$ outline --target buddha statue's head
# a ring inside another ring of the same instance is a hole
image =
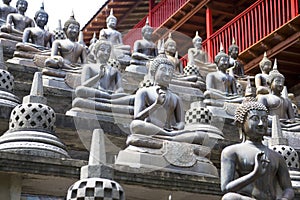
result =
[[[40,26],[38,25],[45,26],[47,24],[49,15],[48,15],[47,11],[46,13],[44,9],[44,5],[43,2],[41,7],[40,10],[38,10],[35,14],[34,20],[35,20],[37,25]]]
[[[170,32],[168,38],[165,42],[164,47],[166,52],[170,54],[174,54],[175,55],[177,47],[176,44],[175,40],[173,40],[172,35]]]
[[[94,52],[93,52],[96,57],[97,62],[100,63],[105,63],[109,60],[111,52],[112,44],[103,36],[102,35],[96,43],[95,42],[94,48]]]
[[[71,36],[71,37],[75,37],[77,38],[79,34],[80,29],[80,25],[78,21],[75,20],[74,14],[73,12],[69,19],[65,22],[64,27],[63,29],[68,38]]]
[[[214,59],[215,64],[219,67],[217,68],[222,71],[227,69],[229,66],[229,56],[224,52],[224,48],[223,48],[222,44],[221,44],[219,53],[215,56],[215,61]]]
[[[196,34],[192,41],[195,47],[197,48],[201,48],[202,46],[202,38],[198,35],[198,31],[196,31]]]
[[[16,4],[16,8],[21,11],[25,12],[27,10],[28,6],[28,2],[25,0],[17,0]]]
[[[175,68],[173,64],[166,56],[163,49],[164,49],[164,46],[163,41],[161,45],[160,43],[160,53],[151,63],[149,71],[155,83],[161,86],[163,86],[168,87],[169,83],[170,83],[173,76],[174,68]]]
[[[262,72],[265,72],[266,74],[270,74],[269,73],[272,68],[272,64],[271,60],[268,59],[266,53],[267,52],[265,52],[262,60],[260,61],[259,66]]]
[[[142,29],[142,34],[145,39],[150,40],[152,38],[152,34],[154,30],[149,24],[148,17],[145,24],[145,25]]]
[[[237,59],[239,52],[239,48],[236,44],[236,42],[234,38],[233,37],[232,44],[229,46],[228,53],[233,59]]]
[[[117,23],[117,19],[113,14],[113,9],[110,10],[110,14],[106,19],[107,27],[114,28],[116,28]]]

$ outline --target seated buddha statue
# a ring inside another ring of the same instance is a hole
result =
[[[215,57],[215,62],[218,68],[218,71],[208,73],[206,77],[206,90],[204,93],[204,98],[205,98],[204,102],[207,105],[219,106],[223,106],[224,102],[237,103],[243,102],[243,98],[237,94],[236,81],[234,77],[230,75],[226,72],[229,66],[229,56],[225,53],[224,52],[223,46],[221,44],[220,51]]]
[[[261,71],[262,72],[255,75],[255,85],[257,89],[256,91],[257,95],[262,94],[266,94],[270,93],[270,89],[268,84],[267,81],[269,74],[272,68],[272,62],[267,57],[266,53],[265,51],[263,58],[260,62],[259,65]]]
[[[270,92],[271,93],[262,95],[257,95],[257,101],[263,104],[267,107],[269,111],[269,115],[274,116],[272,115],[277,115],[280,120],[282,129],[290,131],[299,132],[300,130],[300,121],[296,120],[294,111],[291,100],[287,97],[283,97],[281,94],[284,87],[284,84],[285,78],[277,69],[277,62],[275,58],[273,69],[274,70],[270,71],[269,75],[267,80],[270,87]]]
[[[193,43],[193,47],[189,49],[188,50],[188,65],[192,65],[197,67],[202,77],[206,78],[207,73],[217,71],[217,66],[213,63],[208,62],[208,59],[207,52],[203,49],[202,44],[202,38],[199,36],[198,31],[197,31],[195,36],[192,41]]]
[[[158,50],[155,43],[152,40],[153,27],[149,26],[148,17],[145,25],[142,29],[142,37],[144,37],[140,40],[135,40],[134,45],[133,52],[131,56],[130,64],[131,65],[126,68],[126,71],[130,71],[139,73],[146,74],[148,73],[148,69],[146,65],[147,63],[158,55]]]
[[[210,160],[210,151],[212,147],[205,145],[213,143],[222,138],[222,132],[205,125],[201,126],[200,123],[191,126],[185,125],[184,117],[183,104],[180,97],[170,90],[169,86],[173,77],[174,69],[174,65],[164,54],[160,54],[150,64],[149,72],[153,78],[154,85],[147,87],[143,87],[139,88],[135,95],[134,112],[134,118],[130,125],[130,129],[131,135],[127,138],[127,142],[128,147],[124,150],[119,152],[116,162],[117,165],[140,166],[137,168],[148,169],[152,169],[163,168],[170,171],[174,170],[178,172],[184,173],[184,171],[199,173],[203,176],[217,176],[217,170]]]
[[[107,40],[111,42],[112,46],[111,60],[112,59],[114,59],[119,61],[121,65],[128,66],[131,59],[130,45],[124,45],[123,43],[122,34],[118,31],[116,29],[117,23],[117,19],[113,14],[113,9],[110,10],[110,15],[108,16],[106,20],[107,28],[100,30],[99,37],[103,37],[107,38]]]
[[[47,75],[60,77],[64,78],[66,76],[66,72],[80,73],[82,68],[81,65],[86,63],[86,51],[85,47],[80,44],[77,40],[78,36],[79,36],[80,26],[79,22],[76,21],[73,14],[65,23],[63,29],[66,35],[67,39],[58,39],[54,41],[52,45],[51,54],[50,58],[46,59],[44,65],[49,68],[43,70],[43,74]],[[80,60],[80,63],[77,62]]]
[[[227,70],[232,77],[233,75],[236,79],[245,78],[244,70],[244,66],[238,60],[239,48],[236,44],[234,37],[232,40],[232,44],[230,45],[228,49],[229,59],[229,69]]]
[[[28,27],[34,27],[35,25],[33,20],[25,15],[25,13],[28,7],[28,2],[25,0],[18,0],[16,4],[17,12],[18,13],[11,13],[7,15],[6,24],[1,26],[0,31],[0,38],[4,38],[16,41],[22,41],[22,37],[24,29]]]
[[[48,17],[49,17],[47,13],[44,9],[44,5],[42,5],[41,9],[35,13],[35,15],[34,19],[36,23],[37,27],[29,27],[24,30],[23,35],[23,39],[22,43],[18,43],[16,46],[16,50],[14,54],[14,56],[21,57],[30,58],[34,58],[34,54],[39,54],[50,55],[50,49],[52,45],[54,38],[53,34],[46,30],[44,28],[48,21]],[[30,53],[31,57],[29,55]],[[25,55],[22,54],[24,53]]]
[[[268,135],[267,126],[268,128],[268,110],[263,104],[256,102],[247,102],[239,105],[235,113],[235,120],[243,135],[243,142],[238,144],[231,145],[223,149],[221,156],[221,171],[220,175],[221,183],[221,189],[225,194],[222,198],[222,200],[248,200],[252,199],[263,200],[290,200],[294,199],[294,191],[292,187],[289,171],[285,160],[283,156],[268,147],[262,143],[264,136]]]
[[[176,41],[172,39],[172,34],[170,33],[167,40],[165,41],[164,46],[166,56],[173,64],[174,68],[174,72],[172,82],[172,84],[177,85],[190,87],[197,88],[201,90],[202,90],[205,85],[204,81],[201,76],[197,75],[188,75],[184,73],[183,65],[182,61],[178,58],[177,49],[177,45]]]
[[[94,49],[96,57],[96,63],[85,64],[83,67],[81,77],[81,85],[76,88],[75,93],[76,97],[72,103],[73,111],[77,109],[81,110],[88,110],[87,112],[101,111],[110,112],[115,112],[127,114],[133,113],[133,109],[132,105],[134,100],[134,96],[124,93],[122,86],[122,82],[121,75],[117,68],[110,66],[108,62],[111,52],[111,43],[104,38],[100,38],[95,44]]]
[[[16,8],[15,8],[11,6],[10,7],[11,0],[3,0],[3,4],[1,5],[0,6],[0,27],[6,23],[6,21],[8,14],[13,13],[17,13],[17,12]]]

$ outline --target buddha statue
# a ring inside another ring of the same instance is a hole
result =
[[[230,75],[226,72],[229,66],[229,56],[225,53],[224,52],[223,46],[221,44],[220,51],[215,57],[215,62],[218,68],[218,71],[208,73],[206,77],[206,90],[204,93],[204,99],[205,97],[204,103],[207,105],[219,106],[223,106],[224,102],[237,103],[238,103],[242,102],[243,98],[237,94],[236,81],[234,77]]]
[[[47,12],[45,12],[43,3],[41,7],[35,14],[34,20],[35,20],[37,26],[35,27],[29,27],[24,30],[23,35],[23,39],[22,43],[18,43],[16,46],[16,50],[13,56],[29,58],[34,58],[34,54],[39,54],[50,55],[50,49],[52,45],[54,38],[53,34],[46,30],[44,28],[48,21],[48,16]]]
[[[268,94],[262,95],[258,95],[257,97],[257,101],[265,105],[268,109],[271,116],[276,115],[279,117],[281,123],[282,129],[290,131],[294,131],[296,132],[300,131],[300,122],[295,119],[295,115],[291,100],[287,97],[283,97],[281,94],[284,87],[284,85],[285,77],[278,71],[277,66],[277,61],[275,58],[273,69],[269,74],[267,81],[270,88],[270,93]]]
[[[94,47],[96,43],[98,40],[96,36],[96,32],[95,31],[91,40],[90,39],[90,44],[88,48],[87,61],[89,63],[96,63],[96,61],[94,53]]]
[[[270,90],[267,81],[269,74],[272,68],[272,62],[267,57],[266,53],[265,51],[263,58],[260,62],[259,65],[261,72],[261,73],[255,75],[255,85],[257,89],[257,95],[262,94],[266,94],[270,93]]]
[[[0,32],[1,30],[0,38],[4,38],[21,42],[24,29],[28,27],[34,27],[35,25],[33,20],[25,15],[25,13],[28,7],[28,2],[25,0],[18,0],[16,4],[17,12],[18,13],[11,13],[7,15],[6,24],[2,26],[1,25]]]
[[[264,136],[267,135],[268,119],[267,109],[263,104],[256,102],[248,102],[240,105],[237,109],[235,115],[235,120],[243,135],[243,142],[238,144],[231,145],[223,149],[221,156],[221,189],[225,194],[222,198],[222,200],[231,200],[235,199],[246,200],[255,199],[272,200],[276,199],[287,200],[292,200],[294,197],[294,192],[291,183],[289,172],[283,156],[267,147],[262,142]]]
[[[163,167],[169,170],[193,171],[202,175],[217,176],[216,169],[209,160],[210,153],[206,151],[208,147],[204,145],[205,141],[222,139],[222,133],[213,129],[209,129],[210,126],[185,126],[183,104],[180,97],[173,93],[169,88],[174,72],[174,64],[167,58],[165,54],[160,54],[152,61],[149,70],[153,78],[154,84],[151,86],[139,88],[135,95],[134,112],[134,119],[130,125],[130,130],[131,134],[127,139],[127,145],[129,145],[125,150],[120,152],[116,162],[117,165],[127,165],[132,166],[137,165],[142,167],[151,168]],[[181,155],[179,159],[177,155]]]
[[[142,37],[144,37],[140,40],[136,40],[134,43],[133,53],[132,54],[130,64],[131,65],[126,68],[126,71],[129,71],[137,73],[146,74],[148,73],[148,70],[147,63],[158,55],[158,50],[155,44],[152,40],[152,34],[154,30],[150,25],[149,27],[148,17],[145,25],[142,29]]]
[[[174,72],[172,82],[173,85],[176,85],[186,87],[190,87],[199,89],[203,91],[205,87],[205,83],[201,76],[198,76],[201,74],[189,74],[184,71],[182,62],[178,57],[177,49],[177,45],[176,41],[172,39],[172,34],[170,33],[168,37],[168,38],[164,44],[164,51],[166,55],[166,56],[173,64],[174,68]]]
[[[179,59],[178,58],[177,48],[177,44],[175,40],[173,40],[172,35],[171,33],[170,33],[167,40],[166,40],[164,45],[165,51],[165,53],[168,59],[172,62],[175,67],[174,75],[181,74],[179,75],[183,74],[183,64],[181,60]]]
[[[67,72],[79,73],[82,68],[81,65],[86,63],[86,49],[79,43],[77,41],[79,35],[80,27],[80,23],[75,20],[73,12],[71,16],[65,23],[63,29],[66,35],[67,39],[55,40],[53,43],[50,58],[46,59],[44,64],[48,69],[43,69],[43,74],[47,75],[60,77],[64,78]],[[80,63],[77,62],[80,60]]]
[[[239,48],[236,44],[234,37],[232,40],[232,44],[230,45],[228,50],[229,60],[229,67],[228,71],[230,75],[235,77],[237,79],[243,78],[245,77],[244,70],[244,66],[237,60],[239,52]]]
[[[111,58],[112,59],[118,60],[123,66],[128,66],[131,59],[130,46],[131,45],[124,45],[123,43],[122,34],[118,31],[116,29],[117,22],[117,18],[113,15],[113,9],[110,10],[110,15],[108,16],[106,20],[107,28],[100,30],[99,39],[100,37],[105,38],[107,38],[108,41],[110,41],[112,45],[112,49]]]
[[[207,63],[208,61],[207,54],[202,47],[202,39],[199,35],[197,30],[196,33],[196,34],[192,41],[194,47],[189,49],[188,52],[188,63],[195,66],[196,62]]]
[[[96,57],[96,63],[85,64],[83,67],[81,77],[81,85],[76,88],[75,93],[76,98],[73,100],[72,105],[73,109],[66,114],[71,113],[71,111],[92,112],[98,111],[111,112],[116,112],[126,114],[133,114],[133,106],[134,96],[124,93],[122,86],[122,82],[121,75],[117,68],[110,66],[108,62],[110,57],[112,46],[111,48],[111,43],[104,38],[100,38],[100,40],[95,43],[94,49]]]
[[[188,50],[188,66],[196,66],[198,69],[202,77],[206,78],[207,73],[217,71],[217,68],[215,64],[213,63],[208,62],[208,59],[207,52],[203,49],[202,44],[202,39],[199,35],[197,30],[196,33],[196,34],[192,41],[193,43],[193,47],[189,49]]]
[[[0,6],[0,27],[6,23],[6,21],[8,14],[13,13],[17,13],[17,12],[16,8],[15,8],[11,6],[10,7],[11,0],[3,0],[3,4],[1,5]]]

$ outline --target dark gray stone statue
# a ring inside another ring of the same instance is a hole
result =
[[[219,71],[208,73],[206,77],[206,90],[204,94],[205,99],[204,102],[208,105],[219,106],[223,106],[224,102],[238,103],[242,102],[243,98],[237,94],[236,81],[234,77],[230,75],[226,72],[229,66],[229,56],[225,53],[223,48],[221,44],[220,52],[215,56],[215,63],[217,64],[218,70]]]
[[[158,50],[155,43],[152,40],[152,34],[154,30],[150,25],[149,27],[148,18],[145,25],[142,29],[142,37],[144,37],[140,40],[135,40],[132,56],[132,58],[130,62],[130,66],[126,67],[126,71],[137,73],[146,74],[148,73],[148,67],[146,66],[149,61],[154,59],[158,54]]]
[[[2,26],[0,30],[1,30],[2,34],[1,33],[0,37],[15,40],[20,40],[17,38],[22,38],[22,35],[25,28],[30,27],[34,27],[35,25],[33,20],[25,15],[28,6],[28,2],[25,0],[18,0],[16,4],[17,9],[18,13],[11,13],[7,15],[6,24]]]
[[[48,31],[44,29],[45,26],[48,22],[48,17],[49,17],[47,13],[44,9],[44,5],[42,3],[41,9],[36,12],[35,15],[34,19],[36,23],[37,27],[30,27],[25,29],[23,33],[23,39],[22,43],[18,43],[16,47],[18,51],[32,52],[39,53],[43,50],[51,48],[54,38],[53,34]]]
[[[274,63],[273,70],[269,73],[267,81],[268,81],[268,85],[270,86],[270,94],[260,95],[257,96],[257,101],[262,103],[263,104],[268,108],[270,116],[271,115],[278,115],[279,118],[282,123],[281,124],[282,128],[287,130],[299,132],[300,130],[300,122],[295,120],[295,115],[291,100],[288,98],[282,97],[281,93],[284,87],[284,84],[285,78],[277,69],[277,62],[275,59]]]
[[[121,75],[117,68],[115,68],[109,65],[108,62],[111,52],[111,43],[106,40],[101,38],[100,40],[95,43],[94,49],[97,63],[93,64],[85,64],[82,71],[81,78],[81,85],[76,88],[75,93],[76,97],[73,101],[72,106],[74,108],[87,109],[97,111],[115,112],[124,113],[128,114],[133,112],[133,107],[128,104],[133,104],[134,97],[125,93],[122,87],[122,82]]]
[[[237,60],[239,52],[239,48],[236,44],[235,40],[233,37],[232,43],[229,47],[228,52],[230,58],[229,60],[229,64],[230,68],[228,70],[231,75],[238,79],[240,78],[244,78],[245,74],[244,73],[244,66]]]
[[[73,12],[72,15],[65,23],[63,29],[68,39],[54,40],[52,47],[51,57],[45,60],[45,66],[56,69],[61,69],[66,71],[73,72],[77,70],[82,68],[80,65],[86,63],[86,49],[79,43],[77,41],[79,35],[80,27],[80,23],[75,20]],[[54,70],[44,70],[43,74],[51,75],[60,77],[64,77],[65,73],[61,72],[62,74]],[[78,63],[79,59],[81,61]]]
[[[272,69],[272,62],[267,57],[266,53],[265,51],[263,59],[260,61],[259,66],[261,71],[262,72],[255,75],[255,79],[256,93],[257,95],[262,94],[266,94],[270,93],[270,89],[268,84],[267,82],[269,73]]]
[[[284,200],[290,200],[294,198],[294,193],[286,163],[282,155],[270,149],[262,143],[263,138],[267,133],[268,122],[267,109],[263,104],[256,102],[248,102],[240,105],[236,111],[235,115],[235,119],[244,136],[244,139],[242,143],[229,146],[222,151],[221,160],[221,190],[226,193],[222,199],[225,200],[248,200],[252,199],[263,200],[273,200],[277,199]]]
[[[3,4],[1,5],[0,6],[0,26],[4,25],[6,22],[6,21],[8,14],[13,13],[17,13],[17,12],[16,8],[15,8],[11,6],[10,7],[11,0],[3,0]]]

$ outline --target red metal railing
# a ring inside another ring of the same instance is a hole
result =
[[[235,37],[236,43],[239,47],[241,52],[257,42],[261,39],[266,36],[285,23],[290,20],[298,14],[298,0],[259,0],[248,8],[240,14],[233,19],[223,27],[214,33],[208,38],[203,42],[203,47],[207,50],[209,56],[209,60],[213,61],[214,56],[219,52],[220,43],[222,43],[227,52],[228,47],[231,45],[233,37],[234,39]],[[207,49],[207,42],[211,42],[212,46],[212,49]]]
[[[141,32],[141,28],[145,25],[146,19],[149,15],[150,19],[149,20],[151,26],[155,28],[159,27],[162,24],[188,1],[189,0],[163,0],[155,6],[151,11],[148,16],[145,16],[139,23],[134,26],[134,28],[129,31],[123,38],[124,45],[125,44],[127,44],[132,46],[132,48],[135,40],[143,38],[142,37]]]

